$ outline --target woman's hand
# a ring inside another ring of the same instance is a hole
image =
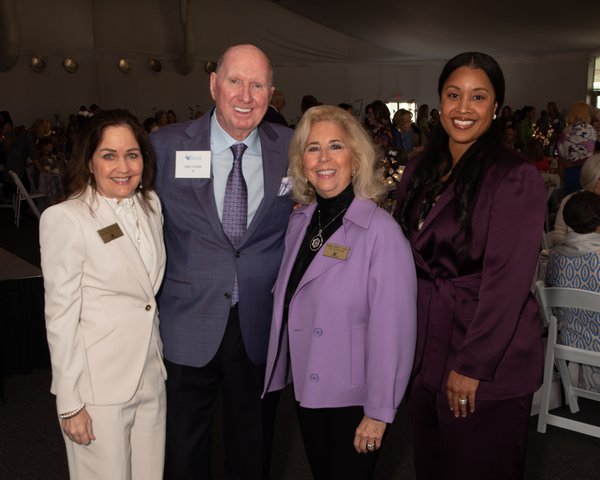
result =
[[[84,408],[76,415],[67,419],[61,420],[61,425],[62,429],[69,439],[76,443],[83,445],[89,445],[95,438],[92,427],[92,420],[86,409]]]
[[[475,409],[475,400],[476,394],[479,384],[479,380],[462,375],[451,369],[447,383],[447,394],[449,406],[455,417],[466,417],[467,413],[467,405],[470,413],[474,413]]]
[[[382,438],[386,428],[387,424],[383,422],[372,419],[366,416],[364,416],[356,430],[354,440],[354,447],[358,453],[366,453],[378,450],[381,446]],[[372,446],[370,449],[367,445]]]

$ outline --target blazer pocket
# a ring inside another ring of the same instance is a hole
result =
[[[191,298],[192,294],[192,285],[189,283],[182,282],[166,277],[161,288],[161,293],[181,298]]]
[[[365,346],[367,325],[357,325],[352,327],[351,334],[351,383],[354,385],[365,385],[365,365],[366,361]]]

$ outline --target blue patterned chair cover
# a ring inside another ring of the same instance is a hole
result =
[[[551,286],[573,288],[600,292],[600,252],[593,252],[578,256],[566,256],[559,253],[556,249],[552,249],[549,254],[546,279],[546,285]],[[588,350],[600,351],[600,314],[580,309],[562,308],[558,312],[558,317],[560,332],[559,339],[562,344]],[[600,368],[582,365],[580,369],[579,388],[600,392]]]

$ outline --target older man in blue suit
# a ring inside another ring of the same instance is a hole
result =
[[[282,255],[284,233],[292,206],[286,189],[287,150],[292,130],[262,121],[274,89],[272,69],[265,54],[253,45],[238,45],[228,49],[219,61],[216,72],[210,76],[210,90],[216,106],[211,113],[191,122],[165,126],[151,136],[158,158],[157,189],[163,203],[165,240],[168,260],[164,283],[159,298],[164,355],[168,373],[167,390],[167,444],[165,479],[210,479],[211,426],[218,394],[222,394],[226,478],[260,479],[268,477],[268,459],[272,434],[274,410],[260,400],[272,310],[272,290]]]

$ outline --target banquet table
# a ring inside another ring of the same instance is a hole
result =
[[[0,247],[0,400],[2,396],[2,379],[9,376],[20,373],[27,373],[36,368],[49,368],[50,364],[46,335],[44,315],[44,298],[43,281],[40,269],[5,250]]]

